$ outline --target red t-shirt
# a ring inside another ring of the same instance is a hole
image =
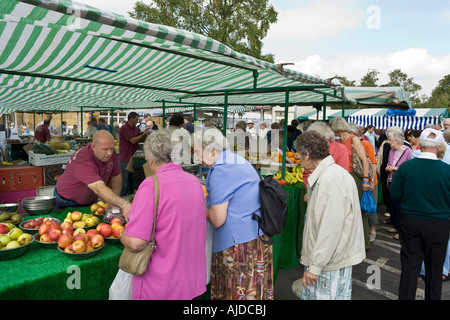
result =
[[[106,183],[111,176],[117,176],[120,172],[120,166],[116,152],[114,151],[111,159],[107,162],[100,161],[95,155],[90,144],[89,144],[72,155],[68,161],[64,172],[57,181],[57,192],[65,199],[74,201],[81,205],[88,205],[97,201],[98,197],[87,185],[98,181],[102,181]]]
[[[139,146],[138,144],[132,144],[129,140],[139,135],[140,131],[138,127],[132,128],[127,121],[120,129],[119,134],[119,158],[120,162],[128,162],[133,154],[138,150]]]
[[[36,128],[34,136],[34,140],[36,140],[42,143],[46,143],[46,141],[51,140],[50,132],[47,126],[43,125],[41,125]]]

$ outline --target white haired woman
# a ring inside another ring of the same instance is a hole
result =
[[[144,151],[152,174],[157,176],[159,183],[159,200],[154,238],[156,242],[156,249],[152,255],[145,272],[140,276],[133,276],[133,299],[182,300],[188,300],[197,298],[206,291],[206,257],[205,253],[206,231],[206,218],[203,189],[198,178],[184,171],[179,164],[172,162],[172,155],[173,151],[170,132],[166,129],[155,131],[144,142]],[[133,200],[129,216],[129,221],[124,232],[121,237],[121,242],[132,251],[139,251],[143,249],[151,237],[154,218],[153,211],[155,203],[153,195],[155,191],[153,177],[148,177],[141,184]]]
[[[388,142],[391,148],[388,159],[387,165],[385,170],[388,174],[387,179],[387,185],[389,189],[390,183],[391,183],[396,172],[402,163],[411,159],[412,148],[404,145],[405,141],[405,137],[403,132],[396,130],[392,130],[387,133]],[[390,203],[391,217],[393,228],[388,228],[387,231],[395,234],[394,239],[399,240],[398,229],[401,217],[400,207],[400,203],[391,199]]]
[[[352,133],[350,127],[344,118],[340,117],[332,118],[329,123],[332,130],[339,138],[339,140],[347,149],[349,160],[349,172],[354,179],[358,190],[359,199],[361,200],[363,192],[369,190],[370,186],[369,167],[371,165],[368,160],[366,152],[360,140],[356,135]],[[362,212],[362,218],[364,231],[366,250],[370,250],[369,226],[367,214],[366,212]],[[360,177],[354,172],[352,156],[354,149],[362,164],[363,172],[363,178]]]
[[[201,132],[194,133],[194,152],[196,160],[202,162],[203,166],[210,169],[206,181],[205,186],[208,193],[206,217],[213,227],[213,250],[211,268],[211,299],[224,300],[273,300],[273,269],[272,246],[264,241],[270,238],[265,236],[259,228],[257,221],[252,218],[253,214],[260,215],[259,182],[260,178],[257,172],[250,163],[240,156],[232,152],[226,139],[218,129],[208,129]]]

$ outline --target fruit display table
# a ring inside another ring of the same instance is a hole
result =
[[[274,281],[277,277],[278,269],[282,268],[287,270],[295,268],[300,265],[299,258],[301,250],[303,230],[306,207],[307,206],[304,200],[306,189],[303,183],[296,183],[298,184],[284,186],[284,189],[289,193],[288,206],[288,216],[285,228],[281,234],[273,237],[274,245],[273,245],[274,275]]]
[[[66,256],[55,248],[51,249],[42,248],[35,241],[22,256],[11,260],[0,261],[0,299],[17,300],[107,300],[109,295],[109,288],[115,277],[118,270],[118,262],[124,246],[120,243],[106,243],[99,253],[85,260],[73,260]],[[90,207],[84,208],[68,208],[63,211],[54,211],[50,216],[62,220],[66,217],[67,212],[76,210],[85,213],[90,212]]]

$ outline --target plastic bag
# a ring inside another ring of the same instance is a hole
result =
[[[375,214],[377,211],[377,204],[372,195],[369,189],[368,191],[364,191],[360,202],[361,210],[366,212],[369,213]]]
[[[119,270],[109,290],[109,300],[132,300],[132,274],[126,272],[120,269]]]

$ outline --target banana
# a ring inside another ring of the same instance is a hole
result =
[[[302,173],[298,172],[297,175],[297,180],[302,183],[304,182]]]

